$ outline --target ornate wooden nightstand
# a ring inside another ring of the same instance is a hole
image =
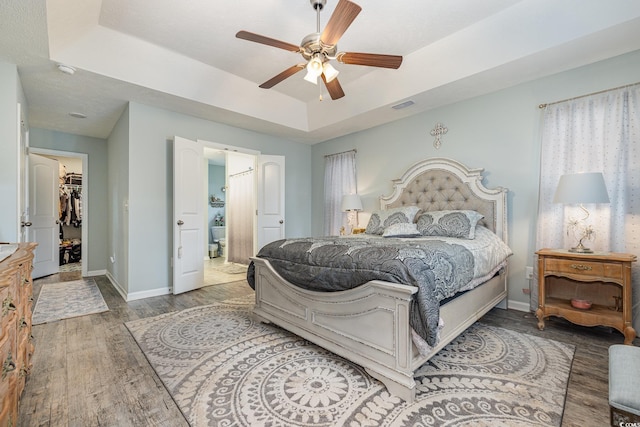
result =
[[[634,254],[597,252],[589,254],[574,253],[559,249],[542,249],[536,252],[538,256],[538,308],[536,312],[539,330],[544,330],[544,319],[550,316],[562,317],[573,323],[585,326],[594,326],[599,325],[613,327],[625,335],[624,344],[631,345],[637,333],[632,326],[632,297],[631,264],[638,259]],[[574,308],[571,303],[572,299],[588,300],[592,303],[589,309]]]

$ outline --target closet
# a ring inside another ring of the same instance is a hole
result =
[[[77,166],[73,169],[68,168],[59,157],[59,222],[60,256],[59,265],[62,267],[79,267],[81,262],[82,248],[82,173],[77,171]]]

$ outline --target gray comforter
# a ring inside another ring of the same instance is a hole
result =
[[[411,312],[411,326],[430,346],[434,346],[438,340],[439,307],[441,301],[468,287],[474,276],[474,254],[462,245],[438,240],[386,238],[372,238],[364,236],[347,238],[333,237],[288,239],[272,242],[261,249],[257,256],[268,260],[273,267],[284,279],[302,288],[317,291],[339,291],[353,288],[372,280],[380,280],[419,287]],[[252,263],[249,268],[247,278],[251,287],[255,289],[254,268]]]

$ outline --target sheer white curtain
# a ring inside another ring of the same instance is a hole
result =
[[[324,235],[338,235],[341,227],[348,228],[348,221],[347,214],[341,210],[342,196],[346,194],[356,194],[357,190],[356,181],[356,164],[355,160],[356,150],[325,156],[324,194],[325,198],[324,229]]]
[[[576,240],[566,234],[568,218],[582,218],[576,207],[567,207],[552,202],[560,176],[568,173],[591,172],[603,172],[611,204],[585,205],[590,213],[589,221],[596,231],[595,240],[589,241],[588,246],[595,250],[632,253],[640,256],[640,84],[630,86],[559,103],[545,107],[543,119],[541,157],[540,191],[536,243],[536,248],[566,248],[575,246]],[[640,267],[636,261],[633,266],[634,329],[640,330]],[[532,286],[531,309],[537,308],[537,286]]]
[[[252,170],[229,176],[229,184],[227,192],[228,202],[227,204],[228,208],[227,218],[229,235],[227,241],[227,261],[248,265],[250,261],[249,257],[253,255],[253,222],[254,210],[253,206],[254,194],[254,175]]]

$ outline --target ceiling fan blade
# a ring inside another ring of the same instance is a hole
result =
[[[259,86],[261,88],[267,89],[271,88],[282,81],[300,71],[305,68],[305,64],[297,64],[285,70]]]
[[[322,79],[332,99],[332,100],[336,100],[345,96],[345,94],[337,78],[335,78],[329,82],[326,81],[324,74],[322,74]]]
[[[326,45],[336,45],[339,40],[360,12],[361,8],[360,6],[347,0],[340,0],[321,35],[320,40]]]
[[[342,53],[339,53],[336,58],[340,62],[346,64],[360,65],[395,69],[399,68],[402,62],[403,58],[402,56],[393,55],[375,54],[365,53],[346,52]]]
[[[300,47],[296,45],[281,41],[271,38],[257,34],[246,31],[239,31],[236,35],[236,37],[242,39],[271,46],[293,52],[300,52]]]

